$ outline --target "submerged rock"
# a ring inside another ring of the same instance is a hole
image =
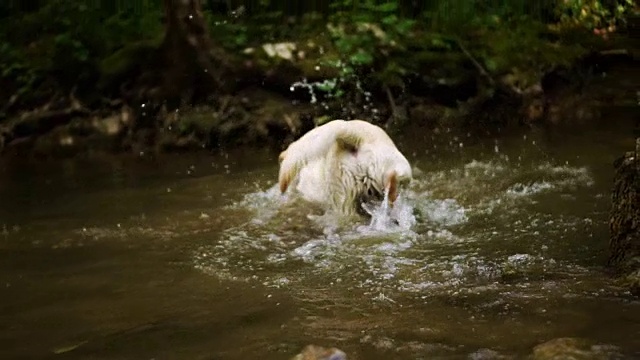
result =
[[[611,345],[600,345],[594,344],[587,339],[577,338],[558,338],[536,346],[533,350],[532,360],[598,360],[621,359],[622,357],[617,348]]]
[[[342,351],[336,348],[325,348],[320,346],[314,345],[307,345],[302,351],[301,353],[295,356],[290,360],[347,360],[346,354]]]
[[[469,355],[468,359],[471,360],[510,360],[514,359],[514,357],[502,354],[494,350],[490,349],[483,348]]]

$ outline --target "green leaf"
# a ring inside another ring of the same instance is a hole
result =
[[[398,18],[395,14],[391,14],[382,18],[381,22],[384,24],[389,25],[390,25],[394,24],[398,22]]]
[[[77,50],[76,56],[80,61],[85,62],[89,59],[89,52],[85,49],[79,49],[81,50]]]
[[[361,50],[354,54],[349,57],[350,62],[355,65],[368,65],[373,63],[373,56],[369,53],[365,52]]]
[[[236,45],[241,46],[245,45],[247,43],[248,39],[247,34],[245,33],[240,33],[236,35],[234,41]]]
[[[340,74],[345,77],[350,75],[354,73],[354,71],[353,67],[349,66],[343,66],[340,71]]]
[[[335,79],[331,80],[325,80],[324,82],[315,84],[316,88],[322,91],[329,92],[335,89],[336,85],[336,83]]]
[[[375,9],[376,10],[382,12],[393,12],[397,10],[398,4],[396,1],[391,1],[376,6]]]
[[[498,69],[498,65],[496,61],[493,59],[489,58],[485,58],[484,60],[485,66],[489,72],[494,72]]]
[[[403,20],[399,22],[396,26],[396,28],[399,33],[403,33],[403,34],[410,30],[415,24],[416,23],[414,20],[408,19],[403,19]]]
[[[436,37],[431,39],[431,45],[436,48],[442,48],[449,49],[450,47],[450,45],[446,42],[444,41],[440,38]]]
[[[345,52],[347,53],[351,51],[353,47],[353,42],[348,40],[350,40],[350,39],[346,37],[341,37],[336,40],[335,44],[337,49],[341,52]]]
[[[352,20],[357,23],[372,23],[376,21],[375,17],[370,13],[366,12],[362,12],[364,13],[357,13],[353,15]]]

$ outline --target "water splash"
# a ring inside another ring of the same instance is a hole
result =
[[[536,290],[526,286],[517,289],[508,285],[495,286],[495,282],[507,279],[540,279],[539,274],[561,270],[563,276],[578,276],[589,271],[553,256],[553,248],[546,247],[545,235],[559,237],[569,228],[580,231],[593,225],[582,217],[565,214],[538,213],[528,210],[528,218],[523,218],[519,208],[530,204],[531,200],[550,192],[564,193],[592,185],[593,181],[587,169],[549,163],[515,167],[504,158],[487,161],[474,160],[446,170],[426,172],[416,171],[416,178],[390,208],[387,191],[382,202],[362,204],[371,219],[366,222],[344,223],[336,214],[325,212],[293,197],[282,198],[274,185],[264,191],[251,192],[233,206],[235,210],[248,211],[250,221],[225,231],[217,245],[203,247],[197,254],[198,267],[212,274],[259,282],[267,286],[306,288],[309,283],[351,288],[374,301],[381,294],[394,299],[401,293],[430,296],[507,291],[510,297]],[[528,250],[510,245],[519,240],[531,245]]]
[[[317,89],[319,90],[331,92],[336,89],[337,83],[337,79],[326,79],[320,82],[319,81],[313,82],[308,82],[306,78],[303,78],[303,80],[298,82],[293,83],[290,87],[291,92],[295,91],[296,88],[300,88],[307,89],[311,98],[310,103],[313,104],[317,103],[318,100],[315,91]]]
[[[338,77],[327,79],[321,81],[309,82],[305,77],[301,81],[295,82],[289,87],[292,92],[297,88],[307,89],[311,97],[310,102],[312,105],[318,103],[318,97],[315,91],[320,91],[328,95],[329,98],[340,99],[345,95],[345,91],[349,93],[349,99],[354,100],[358,103],[357,106],[361,105],[364,112],[372,120],[380,120],[380,111],[375,106],[372,92],[366,89],[361,79],[350,64],[341,60],[337,60],[326,65],[337,69],[339,73]],[[358,115],[359,112],[351,108],[343,106],[343,110],[348,110],[351,116]],[[327,111],[330,105],[326,102],[320,103]],[[316,71],[320,70],[320,66],[316,66]],[[350,101],[352,106],[355,101]]]
[[[290,87],[291,92],[295,91],[295,89],[299,87],[300,88],[307,89],[311,98],[310,102],[314,105],[317,101],[317,96],[316,96],[313,83],[309,83],[305,77],[302,81],[297,82],[293,83]]]
[[[371,204],[363,203],[362,206],[365,211],[371,216],[371,220],[369,226],[371,228],[374,230],[384,230],[391,227],[395,225],[393,220],[390,216],[389,211],[389,188],[385,188],[384,197],[382,202],[377,206],[371,206]]]

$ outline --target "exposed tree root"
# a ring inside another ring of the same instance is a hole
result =
[[[19,117],[0,128],[0,152],[9,144],[16,139],[27,136],[40,135],[47,133],[56,127],[67,124],[76,116],[85,116],[90,114],[90,110],[85,107],[76,97],[74,88],[63,102],[57,97],[40,107],[24,113]],[[69,105],[60,108],[59,103],[65,103]]]

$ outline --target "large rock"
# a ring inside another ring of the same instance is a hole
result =
[[[604,360],[623,359],[616,346],[595,344],[586,339],[578,338],[557,338],[541,344],[533,348],[532,360]]]
[[[305,347],[302,352],[290,359],[293,360],[347,360],[346,354],[342,351],[336,348],[326,348],[312,344]]]
[[[636,151],[627,153],[614,163],[615,169],[614,189],[612,195],[612,209],[610,217],[610,253],[609,263],[622,275],[624,280],[634,294],[640,295],[640,158],[640,137],[636,141]]]

